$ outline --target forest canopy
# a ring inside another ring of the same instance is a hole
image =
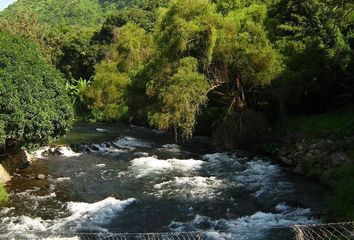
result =
[[[232,135],[227,141],[239,141],[250,136],[256,137],[267,129],[267,122],[273,122],[287,114],[308,113],[319,113],[339,104],[353,100],[354,87],[353,76],[353,30],[354,22],[353,3],[349,0],[342,1],[326,0],[271,0],[267,1],[253,0],[145,0],[123,1],[111,0],[37,1],[19,0],[0,14],[0,27],[10,33],[23,36],[36,43],[45,56],[48,63],[53,65],[65,75],[68,88],[77,113],[90,121],[131,121],[165,130],[173,130],[186,138],[191,137],[196,127],[204,133],[215,134],[221,126],[238,130],[227,132]],[[247,127],[246,123],[252,124],[259,127]]]

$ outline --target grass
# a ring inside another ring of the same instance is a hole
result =
[[[328,202],[328,207],[326,213],[326,218],[332,221],[352,221],[354,218],[354,165],[350,166],[346,166],[336,169],[332,171],[333,177],[339,179],[333,183],[334,191]]]
[[[354,135],[354,105],[353,105],[334,111],[328,112],[323,114],[306,116],[291,116],[287,117],[279,124],[278,128],[282,133],[287,132],[300,133],[306,136],[319,137],[323,137],[342,138],[342,137]]]
[[[1,183],[0,184],[0,203],[3,203],[7,201],[8,200],[8,196],[4,185]]]

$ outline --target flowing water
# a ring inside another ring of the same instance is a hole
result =
[[[201,231],[206,233],[207,239],[221,239],[260,240],[268,239],[277,240],[292,239],[292,231],[287,227],[297,224],[317,223],[316,213],[322,208],[323,191],[316,184],[296,178],[264,157],[256,156],[241,152],[215,152],[208,145],[208,139],[200,137],[191,142],[180,145],[175,144],[172,136],[164,133],[138,127],[121,125],[117,126],[105,125],[98,126],[78,125],[70,135],[61,141],[70,144],[75,143],[75,153],[70,147],[62,147],[58,150],[59,156],[44,154],[49,148],[43,148],[35,153],[38,160],[32,166],[16,175],[7,187],[10,193],[9,200],[0,210],[0,239],[39,239],[41,235],[53,240],[55,236],[73,236],[77,233],[98,232],[122,233],[127,232],[176,232]],[[46,179],[38,180],[38,174],[47,175]]]

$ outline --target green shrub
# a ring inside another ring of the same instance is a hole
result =
[[[94,77],[93,81],[91,85],[82,90],[83,92],[84,98],[87,102],[93,118],[92,121],[116,121],[124,118],[128,110],[126,105],[124,96],[126,88],[130,84],[130,80],[127,74],[121,73],[116,70],[116,62],[111,62],[104,61],[96,66],[96,73]]]
[[[334,221],[352,221],[354,218],[354,165],[348,167],[348,166],[340,168],[332,173],[332,178],[339,178],[339,180],[333,184],[334,189],[335,189],[332,195],[329,199],[329,205],[326,214],[327,219]]]
[[[6,202],[8,200],[8,196],[4,185],[1,183],[0,184],[0,203]]]
[[[65,81],[61,74],[51,66],[46,63],[43,56],[38,50],[35,45],[19,37],[8,34],[4,32],[0,34],[0,136],[0,140],[9,140],[17,142],[20,145],[28,145],[43,144],[67,132],[72,124],[73,114],[73,110],[70,100],[65,91]]]
[[[284,122],[282,122],[278,128],[281,131],[287,131],[301,133],[307,136],[322,137],[326,137],[341,138],[345,136],[349,136],[354,134],[354,106],[350,106],[334,111],[316,115],[308,116],[294,116],[286,118]]]

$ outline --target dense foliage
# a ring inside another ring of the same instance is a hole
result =
[[[250,110],[263,111],[271,121],[285,113],[314,113],[323,111],[336,104],[352,100],[353,88],[353,5],[351,1],[317,0],[294,1],[282,0],[269,1],[249,0],[163,0],[157,1],[147,0],[121,1],[113,0],[37,1],[19,0],[0,14],[0,25],[7,31],[24,36],[35,41],[46,55],[48,60],[65,74],[78,110],[91,112],[89,119],[96,121],[111,121],[129,119],[164,129],[173,129],[181,132],[184,137],[190,137],[198,120],[202,125],[207,122],[211,131],[212,126],[235,127],[241,131],[232,132],[238,142],[246,136],[255,136],[260,132],[255,128],[247,128],[246,121],[256,123],[253,118],[264,119],[260,114]]]
[[[6,33],[0,33],[0,140],[2,144],[6,141],[13,141],[20,145],[27,144],[42,144],[67,132],[73,119],[72,107],[65,91],[65,81],[60,73],[54,68],[46,63],[42,55],[38,50],[35,45],[19,37],[16,37]]]
[[[241,143],[255,143],[269,132],[269,123],[277,122],[287,114],[316,114],[354,102],[354,5],[352,0],[128,0],[74,0],[68,1],[46,0],[18,0],[0,14],[0,29],[12,34],[0,33],[0,145],[10,140],[22,143],[42,143],[66,132],[72,117],[71,108],[65,93],[64,82],[78,113],[86,119],[93,121],[132,121],[165,130],[174,130],[176,137],[191,138],[196,129],[205,134],[211,134],[221,147],[234,148]],[[344,187],[339,189],[332,208],[337,208],[342,200],[345,204],[351,201]],[[318,120],[326,131],[333,126],[327,121]],[[297,125],[311,132],[314,123]],[[59,74],[52,66],[61,71],[63,75]],[[39,51],[45,56],[45,61]]]

